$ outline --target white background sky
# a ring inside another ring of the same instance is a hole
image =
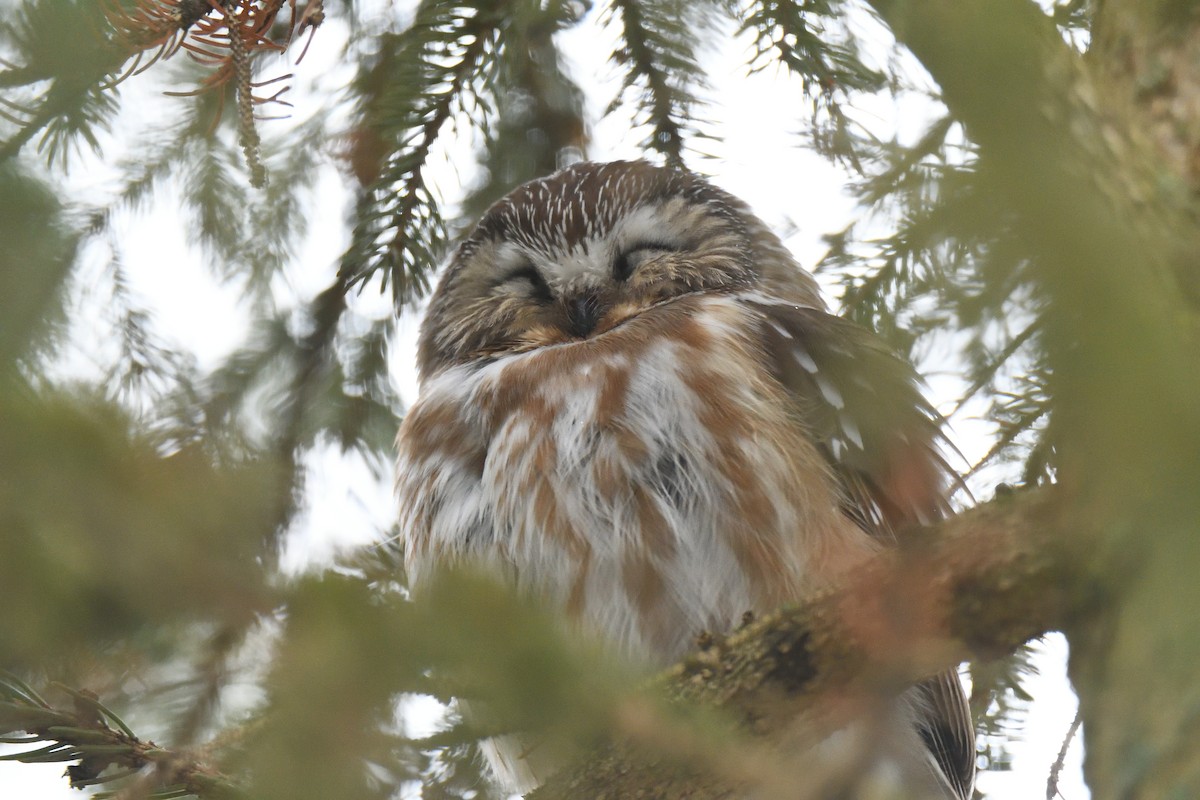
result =
[[[797,146],[808,106],[796,81],[770,70],[748,77],[743,69],[750,42],[731,39],[703,60],[712,79],[711,105],[704,112],[721,140],[705,148],[716,157],[693,164],[720,185],[745,199],[775,229],[798,226],[787,242],[804,265],[814,265],[824,253],[822,235],[843,229],[856,215],[854,202],[843,190],[847,174]],[[168,191],[140,213],[121,216],[123,260],[137,294],[155,313],[155,330],[194,352],[203,366],[214,366],[244,340],[250,319],[238,288],[216,282],[184,238],[185,223]],[[336,549],[372,540],[390,525],[393,511],[389,481],[377,479],[362,462],[342,457],[332,448],[311,460],[309,503],[285,560],[292,570],[325,563]],[[996,800],[1045,797],[1047,775],[1076,709],[1065,675],[1066,644],[1056,635],[1045,643],[1040,672],[1026,687],[1038,698],[1024,731],[1012,747],[1016,757],[1012,772],[980,774],[979,787]],[[351,197],[345,180],[334,167],[319,166],[318,205],[301,261],[272,289],[283,307],[312,297],[329,283],[349,236],[341,223]],[[293,81],[294,119],[332,112],[329,99],[352,76],[349,66],[339,63],[345,32],[332,17],[318,34]],[[594,119],[607,105],[620,84],[606,59],[612,48],[612,32],[598,28],[595,11],[578,27],[562,34],[574,76],[585,87]],[[0,799],[62,800],[84,796],[67,788],[62,764],[30,765],[0,762]],[[911,98],[898,104],[880,100],[849,110],[854,119],[884,138],[910,139],[921,131],[930,108]],[[592,128],[592,159],[638,158],[644,131],[630,130],[627,115],[619,111]],[[414,344],[419,318],[412,315],[402,320],[391,356],[393,379],[406,404],[416,399]],[[949,353],[931,353],[922,366],[929,379],[931,399],[943,410],[949,410],[964,384]],[[94,373],[104,351],[97,312],[81,314],[68,369]],[[453,202],[473,172],[448,166],[470,163],[471,141],[450,144],[433,176],[444,197]],[[128,94],[146,98],[125,114],[133,124],[169,120],[182,102],[160,96],[145,85],[122,87]],[[96,201],[113,188],[113,172],[91,160],[71,177],[71,192]],[[965,415],[955,419],[952,438],[970,460],[988,448],[987,428]],[[1085,800],[1088,796],[1080,775],[1080,742],[1074,742],[1060,786],[1065,800]],[[82,286],[100,281],[108,254],[101,247],[86,255]],[[390,313],[385,301],[367,293],[356,304],[370,314]],[[992,473],[971,487],[979,498],[987,499],[998,476]],[[376,0],[380,14],[402,13],[411,3]],[[881,35],[879,61],[894,55]],[[106,149],[106,158],[125,144],[118,135]],[[263,138],[272,137],[274,122],[261,124]],[[283,63],[271,75],[289,70]]]

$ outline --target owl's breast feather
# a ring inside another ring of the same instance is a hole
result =
[[[604,631],[629,653],[663,662],[679,656],[701,630],[727,630],[745,611],[767,609],[814,586],[850,551],[856,559],[866,545],[838,509],[836,493],[819,455],[795,422],[787,397],[764,367],[754,339],[754,315],[726,295],[679,299],[589,340],[500,357],[475,367],[456,367],[430,380],[401,430],[398,490],[411,570],[420,574],[429,561],[468,559],[516,574],[519,586],[541,594],[584,625]]]

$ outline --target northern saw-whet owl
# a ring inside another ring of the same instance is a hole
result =
[[[920,395],[913,371],[870,332],[827,312],[815,281],[743,202],[692,173],[637,162],[582,163],[519,187],[492,207],[455,252],[428,308],[419,339],[420,398],[407,414],[398,437],[398,501],[409,579],[418,584],[438,565],[465,563],[490,569],[559,609],[574,624],[603,637],[630,659],[666,666],[683,656],[701,632],[728,632],[749,612],[762,613],[820,590],[884,547],[907,525],[942,513],[948,468],[938,452],[939,417]],[[871,767],[894,777],[906,797],[966,800],[974,781],[974,733],[958,676],[949,672],[910,689],[895,703],[893,729]],[[484,742],[484,752],[501,782],[521,792],[536,786],[553,766],[538,763],[536,748],[511,735]]]

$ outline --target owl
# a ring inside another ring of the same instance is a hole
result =
[[[746,204],[695,174],[636,161],[579,164],[521,186],[491,207],[454,253],[428,308],[417,346],[421,392],[398,432],[398,498],[409,579],[417,585],[439,565],[466,563],[493,570],[635,662],[665,666],[684,655],[700,633],[730,631],[749,612],[761,613],[815,593],[894,541],[898,531],[942,513],[948,469],[938,452],[939,418],[918,392],[914,372],[871,333],[826,311],[815,281]],[[974,733],[957,675],[949,673],[909,690],[897,703],[897,733],[871,768],[899,777],[907,797],[967,799],[974,781]],[[510,735],[485,742],[485,754],[502,783],[519,792],[535,786],[553,766],[539,763],[537,748]]]

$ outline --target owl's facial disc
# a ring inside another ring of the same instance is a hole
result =
[[[704,292],[724,292],[758,285],[765,275],[783,287],[796,285],[795,266],[780,243],[741,202],[693,174],[640,162],[616,162],[608,164],[577,164],[551,176],[521,185],[489,210],[455,254],[430,304],[422,330],[419,363],[425,377],[456,364],[480,362],[549,346],[568,345],[600,337],[683,296]],[[798,301],[808,302],[810,292],[795,292]]]
[[[544,276],[543,271],[536,266],[531,259],[526,259],[518,267],[504,275],[501,286],[501,291],[508,289],[526,297],[531,304],[545,310],[552,320],[556,315],[561,317],[560,326],[574,338],[584,338],[592,332],[608,304],[601,296],[601,291],[584,288],[568,293],[554,290]]]
[[[501,302],[514,298],[525,301],[531,314],[540,324],[527,326],[525,341],[552,344],[602,334],[641,312],[695,288],[687,281],[679,281],[681,269],[694,244],[677,235],[659,204],[635,209],[613,225],[564,246],[562,236],[550,243],[534,240],[507,240],[481,245],[481,249],[491,248],[490,256],[497,278],[494,297]]]
[[[636,314],[664,301],[667,296],[648,294],[643,289],[645,273],[656,260],[664,259],[681,251],[678,246],[657,241],[639,241],[633,245],[596,248],[602,253],[616,253],[598,263],[588,279],[580,280],[576,286],[564,289],[562,295],[568,319],[568,332],[580,338],[610,330]]]

